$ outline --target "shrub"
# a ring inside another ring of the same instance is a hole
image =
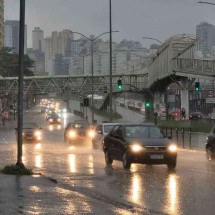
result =
[[[23,166],[24,167],[17,166],[19,165],[15,165],[11,164],[13,165],[8,165],[4,167],[1,171],[1,173],[7,174],[10,175],[31,175],[33,174],[32,170],[27,168]]]

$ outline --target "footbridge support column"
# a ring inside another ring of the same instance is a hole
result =
[[[154,111],[158,113],[160,112],[161,105],[162,106],[164,106],[164,93],[162,92],[154,92],[153,96],[154,98]]]
[[[186,118],[189,117],[189,98],[188,83],[188,78],[182,78],[181,80],[181,84],[182,88],[180,94],[181,92],[181,109],[184,108],[185,110]]]

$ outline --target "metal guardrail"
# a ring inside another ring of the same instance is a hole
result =
[[[205,60],[197,59],[193,59],[175,58],[177,59],[173,59],[173,70],[175,70],[177,72],[187,72],[200,75],[207,76],[214,76],[215,74],[215,60]]]

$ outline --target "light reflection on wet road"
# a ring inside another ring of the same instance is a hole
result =
[[[156,166],[133,164],[130,171],[125,171],[122,167],[121,162],[114,162],[112,167],[105,167],[104,156],[102,152],[98,150],[92,151],[90,143],[79,146],[73,146],[63,142],[63,127],[50,127],[42,115],[38,114],[34,118],[43,128],[43,142],[36,144],[27,143],[23,145],[23,160],[26,166],[32,168],[34,172],[39,172],[57,180],[61,186],[55,190],[56,194],[61,198],[65,200],[65,214],[72,214],[71,211],[80,210],[80,207],[84,207],[84,211],[89,212],[99,212],[95,208],[99,204],[94,204],[92,200],[93,199],[102,203],[102,214],[167,214],[214,214],[214,208],[213,204],[215,196],[215,164],[206,162],[204,152],[198,152],[180,151],[178,158],[178,165],[175,172],[168,172],[166,165]],[[0,142],[0,151],[1,155],[0,166],[16,162],[16,152],[15,135],[10,135],[5,142]],[[81,196],[82,204],[75,205],[73,201],[69,201],[72,192],[76,192]],[[35,192],[41,192],[37,186],[32,186],[31,189]],[[39,211],[40,205],[38,202],[33,211]],[[64,126],[69,122],[65,119]],[[30,120],[28,115],[25,120]],[[69,117],[73,119],[74,115]]]

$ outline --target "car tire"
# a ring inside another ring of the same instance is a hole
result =
[[[173,160],[168,161],[167,166],[169,170],[174,170],[176,167],[176,162],[177,164],[176,159],[171,159]]]
[[[111,165],[113,162],[113,158],[111,157],[108,149],[106,149],[105,154],[105,159],[106,165]]]
[[[207,147],[206,152],[206,156],[208,161],[210,161],[214,160],[214,158],[212,154],[212,149],[209,145],[209,147]]]
[[[130,169],[131,165],[131,162],[128,156],[127,152],[124,152],[122,160],[124,170],[125,169]]]

